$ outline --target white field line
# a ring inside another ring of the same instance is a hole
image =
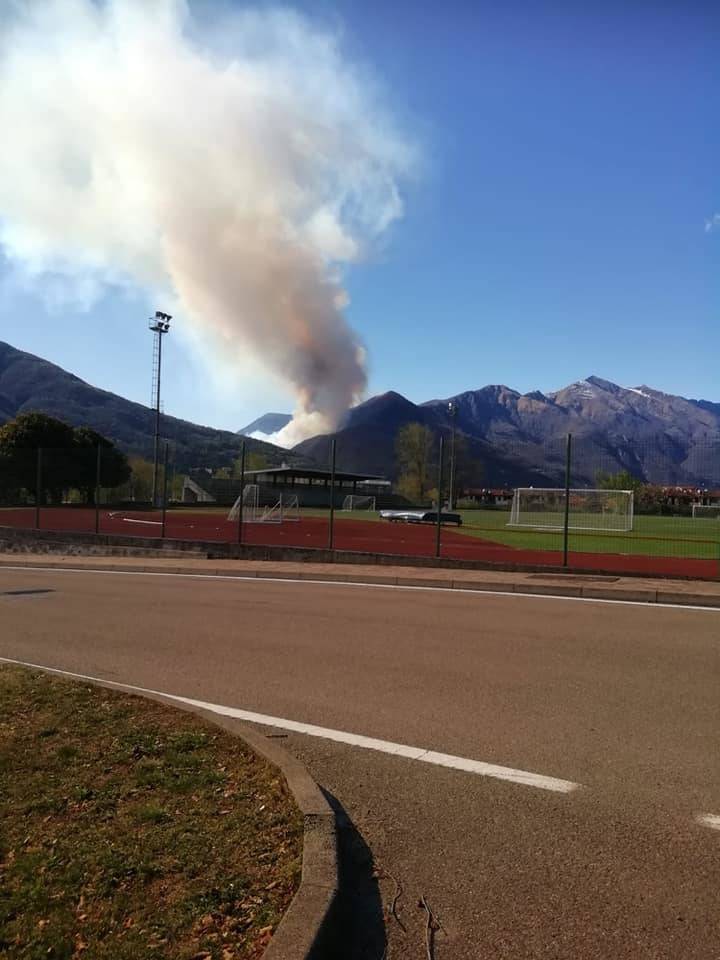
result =
[[[0,571],[9,570],[25,572],[39,571],[46,573],[69,573],[153,577],[166,577],[237,582],[244,583],[253,582],[285,584],[309,584],[327,587],[344,587],[401,590],[469,595],[477,597],[509,597],[544,601],[635,606],[650,610],[655,608],[720,613],[720,607],[686,604],[602,598],[592,598],[495,590],[447,587],[371,583],[347,581],[328,581],[320,579],[262,576],[251,576],[150,571],[135,571],[29,566],[0,564]]]
[[[219,715],[333,741],[435,765],[451,768],[478,775],[561,793],[569,793],[581,786],[574,782],[425,749],[314,725],[180,696],[169,693],[81,674],[0,656],[0,661],[77,679],[104,683],[125,691],[161,696],[169,700],[200,708]]]
[[[162,521],[157,521],[151,520],[130,518],[111,513],[107,515],[111,519],[119,519],[121,522],[150,525],[162,525]]]
[[[720,815],[706,814],[702,814],[696,816],[696,822],[703,826],[713,829],[720,830]]]

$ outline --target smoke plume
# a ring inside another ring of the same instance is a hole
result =
[[[126,283],[165,297],[192,331],[228,358],[254,356],[266,370],[291,384],[298,399],[294,420],[279,439],[288,444],[334,427],[343,412],[362,397],[366,384],[365,350],[344,316],[343,267],[359,260],[402,211],[397,182],[412,164],[412,151],[392,123],[371,80],[344,57],[337,38],[287,9],[227,13],[203,3],[202,23],[182,0],[47,0],[18,4],[0,0],[0,128],[4,133],[0,159],[0,240],[6,255],[22,269],[41,274],[60,274],[83,286]]]

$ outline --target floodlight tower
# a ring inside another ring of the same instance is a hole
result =
[[[457,404],[453,401],[449,401],[447,409],[451,422],[451,443],[450,466],[449,491],[449,499],[448,508],[451,512],[454,508],[455,463],[455,421],[457,413]]]
[[[154,333],[153,344],[153,366],[152,399],[155,415],[152,503],[155,507],[158,502],[159,445],[160,441],[160,426],[161,408],[160,401],[161,381],[162,337],[169,332],[171,315],[157,310],[154,316],[149,321],[149,330]]]

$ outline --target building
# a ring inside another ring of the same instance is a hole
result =
[[[331,471],[317,468],[294,467],[281,466],[245,472],[245,486],[255,484],[259,487],[259,505],[268,506],[277,503],[280,498],[286,499],[297,496],[299,507],[329,507],[331,502]],[[390,481],[380,476],[336,470],[333,499],[335,507],[341,507],[345,497],[350,495],[375,497],[377,509],[406,504],[405,499],[392,493]],[[239,478],[214,478],[204,470],[196,470],[184,477],[182,499],[184,503],[202,503],[232,506],[241,493],[241,482]]]

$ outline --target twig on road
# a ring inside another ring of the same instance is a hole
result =
[[[391,913],[404,933],[407,933],[407,929],[397,913],[397,904],[403,892],[403,888],[400,881],[390,874],[386,875],[393,880],[396,886],[396,892],[391,905]]]
[[[401,882],[393,875],[383,868],[379,868],[375,875],[392,880],[395,885],[395,893],[388,911],[389,915],[394,918],[404,934],[407,934],[407,928],[399,916],[397,910],[397,905],[403,893],[403,887]]]
[[[421,895],[420,901],[418,902],[418,906],[424,909],[426,913],[426,954],[427,960],[434,960],[434,941],[436,931],[443,928],[428,905],[424,895]]]

